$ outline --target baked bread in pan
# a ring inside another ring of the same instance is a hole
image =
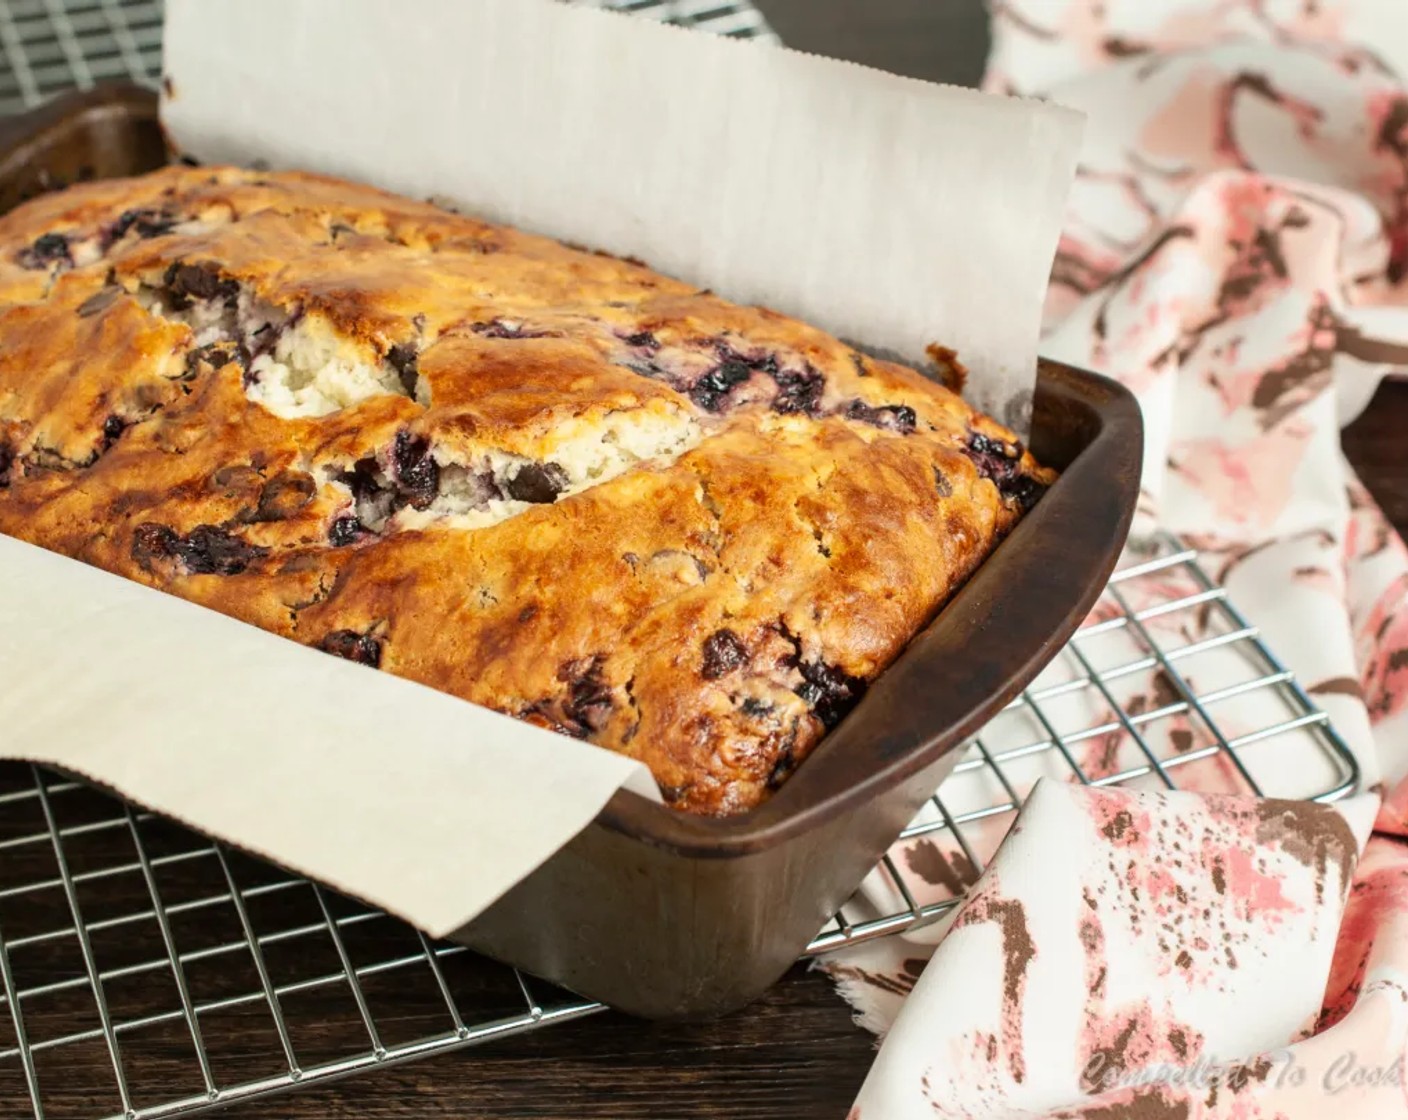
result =
[[[186,598],[289,638],[638,758],[650,767],[672,806],[723,815],[754,807],[782,782],[1054,480],[1006,430],[933,381],[768,309],[739,306],[631,261],[591,252],[331,178],[181,166],[139,178],[83,185],[33,200],[0,220],[0,531]]]

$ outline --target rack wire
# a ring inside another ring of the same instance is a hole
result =
[[[1197,552],[1165,533],[1131,547],[1084,626],[1037,679],[969,744],[951,776],[923,807],[853,898],[821,931],[808,952],[821,953],[936,922],[954,907],[988,862],[1038,779],[1149,789],[1180,789],[1334,802],[1354,791],[1360,778],[1357,761],[1332,724],[1202,565]]]
[[[22,111],[70,88],[88,89],[101,82],[126,80],[154,88],[161,74],[162,0],[5,0],[0,3],[0,114]]]
[[[11,764],[0,769],[0,1114],[51,1120],[150,1120],[179,1116],[576,1019],[605,1009],[452,944],[431,942],[398,921],[50,771]],[[1197,554],[1168,536],[1132,549],[1087,623],[1045,672],[966,747],[964,758],[852,900],[820,933],[807,952],[815,954],[931,924],[950,910],[990,857],[1034,782],[1042,777],[1135,787],[1207,789],[1332,800],[1351,792],[1358,777],[1353,756],[1318,708],[1202,567]]]
[[[68,88],[90,89],[99,82],[128,80],[154,89],[160,79],[163,0],[0,0],[0,115],[25,110]],[[588,3],[731,36],[771,40],[776,38],[757,9],[743,0],[583,0]]]

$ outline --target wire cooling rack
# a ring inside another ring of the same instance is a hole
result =
[[[1031,788],[1042,778],[1145,789],[1180,789],[1331,801],[1353,792],[1360,776],[1355,759],[1330,722],[1203,567],[1197,552],[1167,534],[1131,547],[1084,626],[1031,686],[975,737],[952,775],[924,806],[854,897],[824,928],[809,948],[813,955],[932,923],[954,907],[1001,842]]]
[[[160,78],[162,0],[0,0],[0,113],[18,112],[71,87],[87,89],[102,81],[128,80],[154,87]]]
[[[161,73],[162,0],[0,0],[0,114],[18,112],[71,87],[87,89],[102,81],[127,80],[155,88]],[[774,35],[759,12],[749,3],[730,0],[584,0],[596,6],[612,8],[732,36],[772,39]]]
[[[0,1117],[32,1114],[39,1120],[174,1117],[583,1017],[603,1008],[461,948],[428,940],[393,919],[61,776],[37,768],[7,765],[0,775]],[[1358,776],[1352,757],[1327,720],[1202,567],[1195,552],[1165,536],[1131,551],[1089,620],[1043,675],[966,748],[966,756],[859,892],[812,942],[811,954],[922,926],[942,916],[981,869],[1035,781],[1042,777],[1131,786],[1185,787],[1331,800],[1351,791]]]

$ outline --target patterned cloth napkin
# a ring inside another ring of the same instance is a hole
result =
[[[963,901],[938,925],[834,955],[823,962],[867,1026],[886,1037],[852,1114],[865,1120],[1050,1117],[1150,1120],[1408,1116],[1408,553],[1341,456],[1338,430],[1366,407],[1381,376],[1408,371],[1408,2],[1399,0],[990,0],[994,37],[988,89],[1050,98],[1088,113],[1087,141],[1049,294],[1045,354],[1118,377],[1141,398],[1149,442],[1136,535],[1160,524],[1197,546],[1221,583],[1328,713],[1358,760],[1367,794],[1333,807],[1252,798],[1225,751],[1177,771],[1182,789],[1085,788],[1042,779],[1004,840],[1001,818],[968,845],[984,872],[944,833],[903,842],[890,854],[944,897],[967,886]],[[1162,758],[1192,755],[1206,731],[1167,681],[1131,702],[1176,713],[1145,732]],[[1263,744],[1263,787],[1284,797],[1326,788],[1308,754]],[[1091,780],[1122,771],[1127,744],[1118,732],[1084,742],[1075,761]],[[1232,699],[1218,709],[1221,726],[1259,719]],[[1176,622],[1188,642],[1202,635],[1186,618]]]

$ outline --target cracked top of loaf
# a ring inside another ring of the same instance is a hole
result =
[[[754,807],[783,781],[1053,480],[1009,433],[934,382],[769,309],[738,306],[634,262],[579,249],[346,182],[306,174],[180,167],[42,196],[0,219],[0,531],[173,593],[271,631],[641,759],[673,806],[718,815]]]

